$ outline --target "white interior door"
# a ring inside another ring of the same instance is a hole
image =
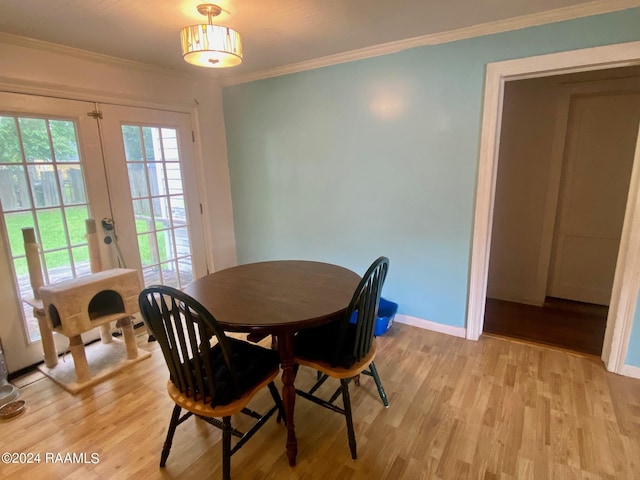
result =
[[[0,300],[3,312],[0,318],[0,334],[8,367],[11,372],[39,362],[43,356],[39,330],[30,306],[21,300],[33,295],[30,283],[21,228],[33,227],[40,247],[40,256],[45,284],[78,277],[90,271],[88,249],[85,237],[85,218],[101,218],[110,214],[98,125],[87,113],[94,109],[93,103],[0,92]],[[68,339],[61,335],[53,335],[57,350],[62,354],[68,346]],[[98,332],[88,332],[82,336],[85,342],[98,337]]]
[[[572,98],[565,150],[558,215],[554,237],[548,292],[549,296],[597,304],[608,305],[611,295],[633,161],[636,135],[640,118],[640,94],[616,94]]]
[[[180,288],[207,272],[198,184],[190,114],[112,105],[100,105],[106,156],[109,160],[107,172],[112,198],[114,217],[118,238],[128,239],[120,244],[126,267],[140,269],[143,274],[145,285],[162,284]]]

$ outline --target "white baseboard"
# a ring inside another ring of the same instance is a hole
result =
[[[640,379],[640,367],[638,367],[630,365],[624,365],[621,372],[622,375],[638,379]]]
[[[466,329],[463,327],[456,327],[443,324],[418,318],[400,314],[396,314],[394,321],[400,323],[409,325],[429,330],[454,336],[464,338],[466,338]]]

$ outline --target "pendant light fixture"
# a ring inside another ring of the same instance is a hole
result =
[[[188,63],[209,68],[223,68],[239,65],[242,61],[242,45],[240,35],[234,30],[230,28],[213,24],[213,18],[219,15],[223,10],[219,6],[212,4],[202,4],[197,7],[199,13],[206,16],[208,20],[207,24],[201,24],[184,27],[181,31],[181,40],[183,57]]]

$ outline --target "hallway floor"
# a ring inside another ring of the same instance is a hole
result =
[[[547,298],[543,307],[534,306],[487,298],[485,313],[484,332],[514,338],[555,346],[587,354],[601,355],[608,310],[608,306],[594,305],[553,298]]]

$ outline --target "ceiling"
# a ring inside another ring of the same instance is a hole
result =
[[[182,60],[179,36],[180,29],[187,25],[207,22],[195,9],[203,0],[1,0],[0,5],[0,32],[26,37],[179,71],[217,76],[242,77],[364,48],[522,16],[535,15],[549,10],[604,3],[585,0],[283,0],[221,0],[217,2],[225,11],[214,23],[232,27],[243,36],[244,62],[239,66],[224,70],[206,69],[188,64]]]

